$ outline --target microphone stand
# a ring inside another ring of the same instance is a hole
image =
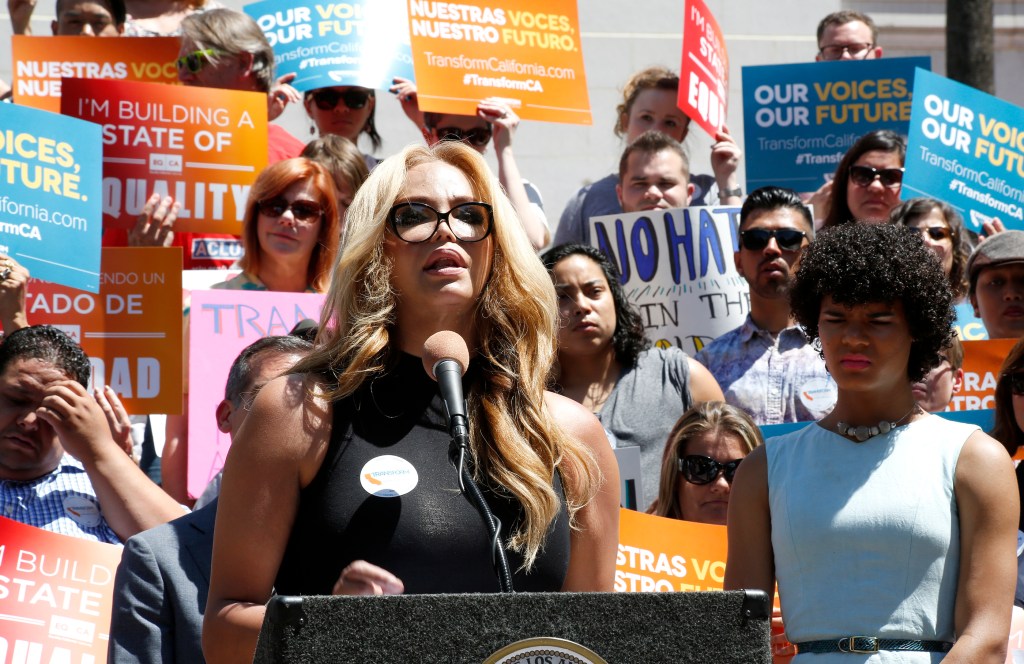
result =
[[[493,513],[468,468],[466,462],[469,449],[469,440],[468,417],[461,413],[449,413],[446,401],[446,413],[448,417],[451,440],[449,448],[449,458],[458,471],[460,489],[478,509],[487,527],[491,544],[492,562],[499,585],[499,592],[508,593],[514,592],[508,560],[500,537],[501,521]],[[463,403],[463,413],[468,413],[468,408]]]

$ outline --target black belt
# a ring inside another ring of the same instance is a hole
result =
[[[941,641],[887,639],[870,636],[849,636],[836,639],[819,640],[796,643],[799,654],[808,653],[821,654],[838,652],[860,654],[869,654],[881,651],[940,652],[948,652],[952,647],[952,643]]]

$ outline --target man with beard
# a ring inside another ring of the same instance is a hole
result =
[[[827,373],[824,362],[792,318],[787,295],[789,287],[796,273],[801,253],[813,237],[813,224],[810,213],[796,192],[778,187],[764,187],[751,193],[742,207],[739,228],[741,249],[734,254],[735,267],[748,283],[750,290],[750,314],[741,326],[719,337],[697,354],[696,359],[709,369],[724,391],[727,402],[748,412],[759,425],[787,422],[818,420],[831,410],[837,395],[835,383]]]

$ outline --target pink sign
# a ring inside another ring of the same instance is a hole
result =
[[[0,662],[105,662],[111,617],[114,575],[121,556],[121,547],[50,532],[0,517]]]
[[[702,0],[684,0],[684,16],[682,57],[677,105],[689,117],[714,138],[726,120],[729,71],[728,58],[725,42],[717,22]]]
[[[192,497],[199,497],[212,477],[222,469],[231,438],[217,429],[216,408],[223,399],[226,380],[232,363],[243,349],[261,337],[287,334],[299,322],[305,319],[319,320],[324,298],[322,294],[227,290],[193,291],[190,310],[188,452],[187,491]]]

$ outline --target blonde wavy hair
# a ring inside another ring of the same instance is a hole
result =
[[[687,454],[687,445],[693,438],[706,433],[720,434],[727,433],[737,436],[745,449],[744,457],[764,442],[759,427],[747,413],[724,402],[708,401],[693,407],[683,414],[670,431],[664,451],[657,500],[647,509],[648,513],[669,518],[684,519],[679,501],[678,484],[686,481],[679,469],[679,459]]]
[[[391,343],[398,301],[391,283],[392,266],[384,247],[388,212],[401,196],[409,169],[425,163],[446,163],[459,169],[467,178],[478,200],[492,203],[494,220],[492,232],[494,251],[491,272],[476,305],[475,322],[478,343],[473,361],[480,365],[480,380],[468,391],[471,447],[476,478],[505,489],[521,503],[524,515],[508,544],[524,556],[524,569],[532,567],[549,528],[561,508],[552,484],[556,469],[562,473],[571,525],[575,526],[574,514],[594,496],[601,478],[592,454],[579,441],[563,433],[543,404],[547,373],[556,360],[557,300],[550,278],[533,250],[511,204],[477,151],[458,142],[441,142],[431,147],[414,144],[380,163],[354,197],[345,226],[342,251],[327,296],[313,353],[294,370],[326,375],[325,397],[335,399],[351,396],[368,380],[383,373],[399,351]]]

